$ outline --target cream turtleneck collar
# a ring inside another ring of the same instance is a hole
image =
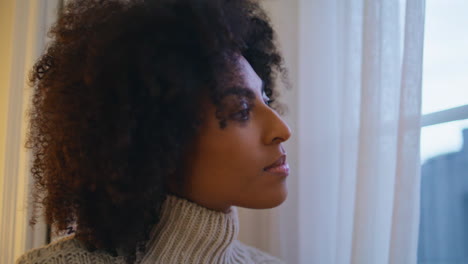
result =
[[[188,200],[171,194],[169,194],[161,209],[161,218],[157,225],[153,228],[148,245],[147,251],[142,263],[189,263],[235,263],[235,257],[238,253],[238,244],[237,238],[239,231],[239,225],[237,208],[233,205],[228,213],[211,210]]]

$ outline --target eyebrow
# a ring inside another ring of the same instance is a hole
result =
[[[256,97],[255,96],[255,94],[251,89],[244,86],[234,86],[232,87],[231,87],[222,92],[221,97],[221,99],[227,96],[232,95],[239,95],[239,94],[252,98]]]
[[[255,92],[251,89],[245,86],[234,86],[227,89],[222,93],[221,98],[234,94],[239,94],[239,92],[244,92],[244,95],[247,95],[247,97],[255,98]],[[261,93],[263,97],[263,95],[265,91],[265,84],[262,79],[261,82]]]

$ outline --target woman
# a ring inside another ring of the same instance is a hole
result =
[[[46,222],[62,232],[70,229],[72,234],[41,248],[31,250],[20,257],[18,263],[283,263],[278,259],[237,240],[239,228],[236,206],[259,209],[273,208],[281,204],[287,197],[286,180],[288,173],[285,152],[281,144],[291,136],[291,131],[279,115],[281,107],[274,101],[278,94],[273,83],[277,74],[287,77],[282,58],[276,46],[274,32],[266,15],[254,0],[76,0],[69,2],[50,32],[53,41],[33,68],[30,78],[34,91],[32,105],[29,110],[30,128],[26,146],[33,151],[34,208],[44,207]],[[38,216],[32,215],[32,225]]]

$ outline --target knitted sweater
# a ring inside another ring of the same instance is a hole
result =
[[[151,263],[162,263],[166,264],[181,263],[214,263],[285,264],[281,260],[255,248],[244,244],[237,240],[239,226],[237,208],[233,205],[229,213],[214,211],[182,198],[169,194],[162,206],[160,220],[152,230],[148,244],[148,249],[145,254],[137,255],[137,260],[144,264]],[[88,252],[80,242],[71,235],[43,247],[30,250],[17,259],[16,264],[37,264],[41,263],[62,264],[68,263],[73,264],[125,263],[122,256],[113,257],[105,252],[101,251]]]

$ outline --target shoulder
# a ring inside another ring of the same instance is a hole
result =
[[[236,242],[238,243],[240,248],[252,259],[255,264],[284,264],[286,263],[282,260],[256,248],[245,244],[239,241]]]
[[[52,263],[56,264],[75,263],[79,263],[88,264],[86,263],[106,264],[123,263],[121,258],[117,257],[113,257],[108,254],[99,251],[91,252],[87,251],[85,247],[71,235],[44,246],[27,251],[16,260],[15,264],[41,264]]]

